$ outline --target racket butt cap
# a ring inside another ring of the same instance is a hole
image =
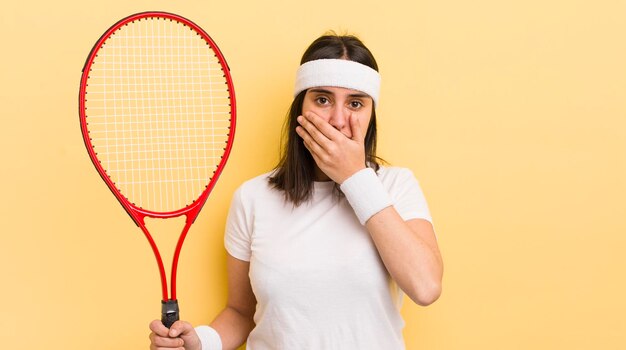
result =
[[[162,315],[161,320],[164,325],[169,329],[173,324],[173,323],[179,320],[179,308],[177,300],[168,300],[166,301],[162,301]]]

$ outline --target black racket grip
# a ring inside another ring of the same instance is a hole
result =
[[[162,315],[161,320],[165,327],[170,328],[173,324],[175,322],[179,320],[179,308],[177,300],[169,300],[167,301],[162,301]]]

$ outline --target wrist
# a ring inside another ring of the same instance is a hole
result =
[[[201,345],[200,350],[222,350],[222,344],[220,336],[215,329],[209,326],[205,325],[195,327],[195,330],[200,340]]]
[[[341,183],[340,187],[346,198],[352,207],[360,223],[363,225],[374,215],[384,209],[392,205],[390,197],[374,170],[370,168],[365,168],[358,171]]]
[[[336,181],[340,186],[347,180],[357,173],[366,169],[367,169],[364,165],[359,168],[352,169],[352,170],[347,172],[343,175],[339,181]]]

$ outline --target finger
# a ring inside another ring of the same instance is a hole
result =
[[[363,134],[359,118],[354,114],[350,114],[350,123],[352,136],[352,140],[360,142],[364,141],[363,140]]]
[[[301,126],[296,127],[296,131],[303,140],[304,145],[314,157],[322,154],[326,151],[313,139],[306,129]]]
[[[303,116],[299,116],[297,119],[300,125],[316,143],[323,147],[332,141],[322,133],[313,123]]]
[[[308,112],[303,115],[305,123],[301,123],[302,126],[309,125],[317,130],[319,134],[324,136],[324,138],[330,140],[335,141],[341,138],[346,138],[343,134],[329,123],[320,117],[316,113]],[[315,136],[313,132],[311,136]],[[306,129],[309,130],[309,128]]]
[[[299,116],[298,119],[300,126],[296,127],[296,133],[299,129],[299,134],[302,139],[311,146],[317,145],[319,149],[326,150],[331,147],[332,141],[328,139],[325,135],[320,132],[314,124],[309,121],[303,116]]]
[[[152,333],[150,337],[151,343],[156,349],[165,348],[171,349],[174,348],[179,348],[184,346],[184,342],[182,338],[161,337],[153,333]]]
[[[170,327],[169,332],[169,336],[172,337],[177,337],[186,335],[190,333],[193,329],[193,327],[188,322],[182,321],[178,320],[180,321],[177,321]]]
[[[313,151],[311,149],[305,142],[304,144],[305,148],[308,150],[312,157],[315,163],[319,166],[320,162],[320,159],[318,155]]]
[[[159,320],[154,320],[150,323],[149,327],[151,331],[158,335],[162,337],[168,337],[169,329],[163,325],[163,323]]]

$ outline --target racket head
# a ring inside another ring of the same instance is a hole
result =
[[[185,214],[194,220],[219,177],[230,154],[234,139],[236,120],[236,105],[235,94],[228,64],[215,42],[202,28],[184,17],[167,12],[144,12],[125,17],[109,28],[94,45],[84,65],[79,89],[79,114],[83,138],[91,159],[99,174],[138,226],[145,216],[166,218]]]

